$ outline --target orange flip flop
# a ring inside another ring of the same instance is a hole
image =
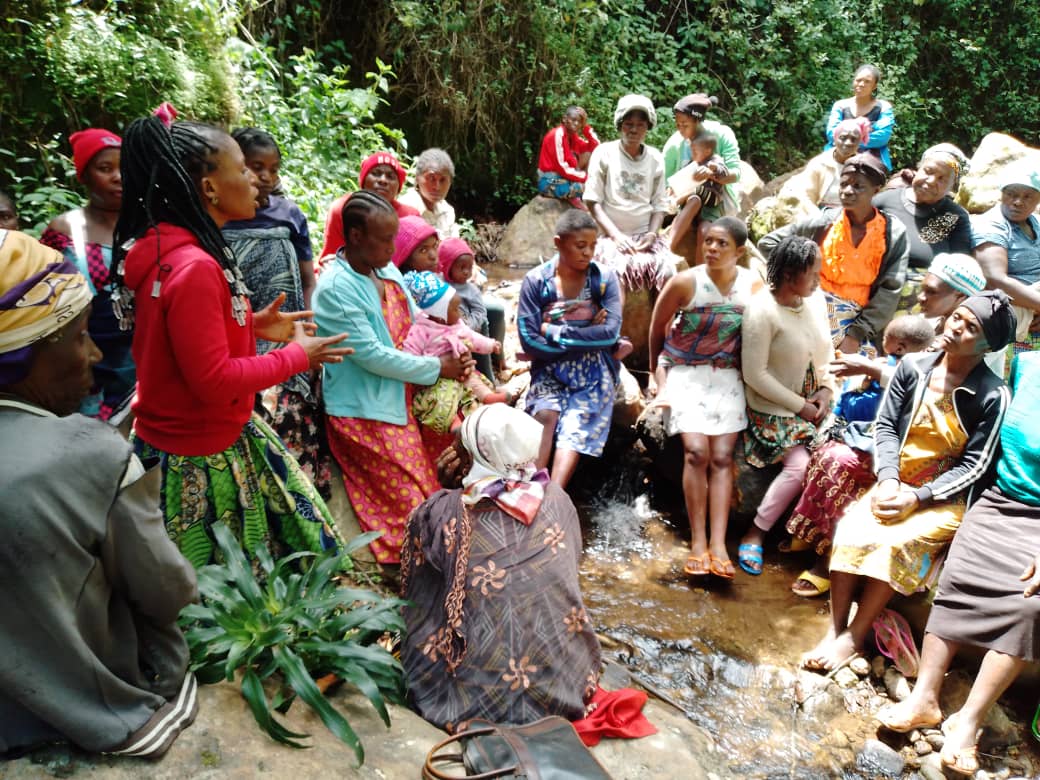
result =
[[[733,580],[735,576],[735,569],[733,563],[729,558],[723,559],[717,557],[709,552],[710,562],[710,573],[713,575],[722,579]]]
[[[683,569],[684,574],[697,577],[706,576],[711,573],[711,558],[710,553],[706,552],[701,555],[690,554],[687,559]]]

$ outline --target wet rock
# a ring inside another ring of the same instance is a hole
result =
[[[850,667],[844,667],[835,674],[833,679],[840,688],[847,689],[856,685],[860,681],[858,676]]]
[[[1017,139],[1007,135],[996,133],[991,133],[984,137],[971,159],[968,173],[962,178],[956,201],[971,213],[980,213],[987,210],[999,201],[1001,177],[1003,170],[1011,163],[1037,151],[1027,146]]]
[[[900,702],[908,698],[911,692],[909,685],[904,676],[894,667],[888,667],[885,671],[883,679],[885,688],[889,696],[895,701]]]
[[[921,739],[913,742],[913,750],[920,756],[924,756],[932,753],[934,749],[928,741]]]
[[[619,374],[619,380],[613,410],[612,425],[626,427],[634,426],[644,409],[643,397],[638,382],[632,374],[622,365]]]
[[[556,251],[553,240],[555,224],[558,218],[572,207],[564,201],[539,195],[522,207],[514,216],[505,229],[497,249],[498,261],[523,268],[533,267],[550,258]]]
[[[871,670],[870,664],[865,657],[860,656],[853,659],[849,664],[848,668],[860,677],[866,676]]]
[[[923,735],[926,742],[936,751],[941,750],[945,742],[945,736],[940,732],[933,732]]]
[[[946,780],[946,776],[942,769],[939,753],[934,752],[926,756],[922,757],[919,769],[920,774],[927,780]]]
[[[871,661],[870,668],[872,676],[877,679],[881,679],[883,678],[886,665],[886,661],[885,657],[881,655],[876,655]]]
[[[828,735],[824,740],[825,745],[839,749],[846,749],[850,747],[851,743],[847,734],[840,730],[835,730]]]
[[[856,768],[868,776],[896,778],[901,776],[906,765],[904,758],[896,751],[884,743],[877,740],[867,740],[856,758]]]

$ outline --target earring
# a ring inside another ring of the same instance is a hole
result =
[[[210,195],[210,200],[211,204],[215,207],[219,205],[219,199],[216,195],[212,195],[211,197]]]

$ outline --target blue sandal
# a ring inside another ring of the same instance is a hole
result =
[[[756,576],[761,575],[763,568],[763,549],[762,545],[756,544],[741,544],[738,548],[738,563],[742,570],[751,575]]]

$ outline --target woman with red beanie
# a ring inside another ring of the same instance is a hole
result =
[[[111,307],[112,287],[110,277],[113,233],[122,203],[122,182],[120,167],[122,139],[116,134],[102,128],[88,128],[70,135],[70,140],[77,177],[87,190],[87,202],[84,206],[65,213],[53,219],[41,236],[41,242],[61,252],[88,280],[94,297],[93,308],[88,321],[88,332],[103,354],[101,361],[94,367],[95,385],[79,409],[88,416],[107,419],[128,401],[134,390],[136,375],[131,349],[132,332],[121,330]]]
[[[363,161],[360,170],[358,182],[360,190],[367,190],[381,196],[391,204],[399,219],[408,216],[420,216],[419,211],[396,200],[406,180],[406,172],[392,152],[384,151],[372,154]],[[326,221],[321,259],[335,254],[344,243],[342,211],[344,205],[350,197],[351,193],[347,193],[336,200],[330,208]]]

